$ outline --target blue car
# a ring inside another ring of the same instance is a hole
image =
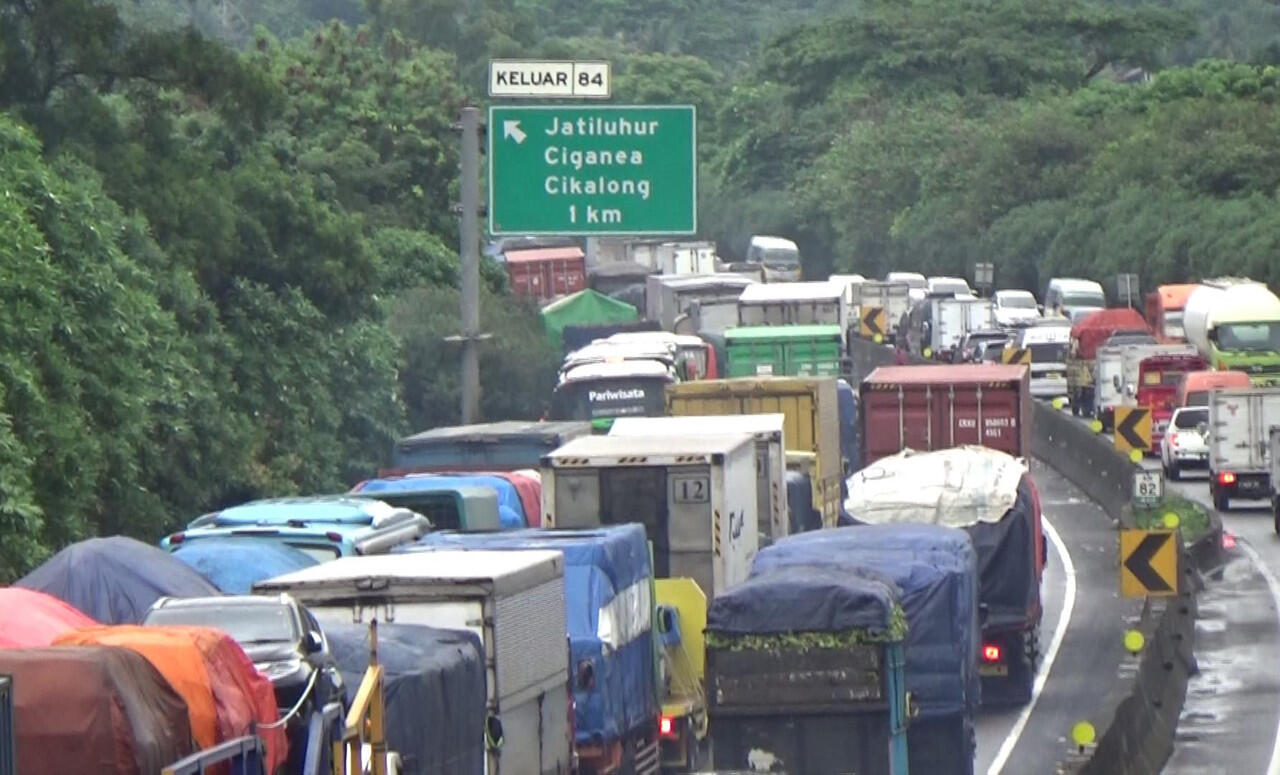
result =
[[[161,541],[161,547],[173,551],[180,546],[195,541],[236,537],[247,537],[279,543],[299,550],[322,562],[344,556],[386,553],[399,544],[414,541],[429,531],[430,525],[426,518],[408,509],[394,507],[377,500],[339,496],[316,496],[258,500],[201,516],[190,523],[186,529],[172,534]]]

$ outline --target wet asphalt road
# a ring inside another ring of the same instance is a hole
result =
[[[1116,683],[1116,677],[1128,660],[1122,646],[1122,631],[1139,613],[1140,603],[1118,596],[1117,540],[1113,524],[1103,511],[1074,486],[1051,469],[1036,462],[1033,470],[1040,490],[1044,515],[1058,534],[1074,566],[1074,599],[1066,630],[1053,663],[1049,666],[1043,689],[1024,721],[1024,708],[985,712],[978,718],[976,773],[1017,775],[1052,772],[1056,761],[1068,753],[1070,729],[1077,721],[1088,720],[1099,726],[1104,723],[1100,701]],[[1042,590],[1045,611],[1041,627],[1042,652],[1048,650],[1068,596],[1068,578],[1059,548],[1052,544]]]
[[[1196,654],[1201,673],[1192,678],[1178,730],[1176,751],[1164,771],[1178,775],[1226,770],[1239,775],[1270,772],[1280,723],[1280,624],[1276,602],[1263,571],[1280,576],[1280,540],[1274,533],[1269,505],[1263,501],[1237,501],[1223,517],[1225,529],[1236,538],[1237,547],[1232,550],[1221,581],[1211,581],[1199,600]],[[1189,481],[1165,482],[1168,489],[1212,508],[1204,475],[1191,473]]]

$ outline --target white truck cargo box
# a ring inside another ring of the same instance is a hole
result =
[[[346,557],[258,583],[255,591],[289,593],[302,602],[321,620],[363,623],[374,620],[470,631],[482,638],[486,656],[489,715],[501,723],[502,746],[487,746],[487,775],[541,775],[570,772],[572,760],[569,721],[569,652],[564,591],[564,560],[560,551],[449,551]]]
[[[748,433],[755,439],[759,543],[761,547],[787,535],[789,531],[789,508],[787,504],[784,414],[662,417],[626,417],[615,420],[609,432],[611,436],[637,437],[644,436],[717,435]]]
[[[1209,431],[1208,435],[1210,486],[1216,508],[1225,511],[1232,496],[1248,498],[1266,498],[1270,496],[1270,428],[1280,425],[1280,387],[1219,390],[1211,391],[1209,401]]]
[[[542,476],[543,522],[548,527],[581,528],[634,522],[643,524],[654,548],[655,575],[660,578],[687,577],[694,579],[708,597],[746,579],[758,547],[755,457],[755,438],[748,433],[728,435],[696,435],[649,437],[597,436],[581,437],[543,457]]]

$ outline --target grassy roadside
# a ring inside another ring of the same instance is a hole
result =
[[[1206,533],[1210,525],[1209,512],[1197,502],[1175,494],[1166,494],[1160,502],[1151,508],[1134,508],[1134,516],[1137,527],[1145,529],[1162,529],[1166,527],[1165,515],[1172,513],[1178,516],[1178,525],[1182,530],[1184,542],[1193,542]]]

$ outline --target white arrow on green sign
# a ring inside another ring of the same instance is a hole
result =
[[[540,234],[575,235],[675,235],[696,233],[696,118],[693,106],[494,106],[489,108],[488,137],[489,188],[488,216],[490,232],[495,235]]]

